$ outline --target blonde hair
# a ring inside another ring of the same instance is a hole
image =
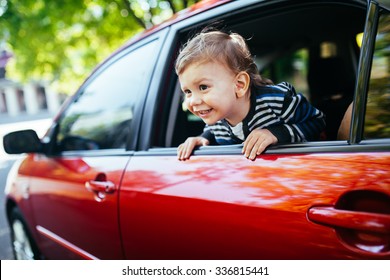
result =
[[[207,31],[205,32],[201,32],[187,42],[181,49],[176,61],[175,70],[178,75],[184,71],[186,67],[195,62],[199,63],[207,61],[215,61],[223,64],[229,68],[235,75],[243,71],[248,73],[250,77],[250,83],[251,87],[255,85],[260,86],[273,84],[271,80],[265,79],[261,77],[244,38],[240,35],[236,33],[229,34],[219,31]]]

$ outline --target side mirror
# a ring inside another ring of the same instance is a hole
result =
[[[39,138],[34,130],[28,129],[30,130],[25,130],[17,131],[6,134],[3,138],[3,142],[4,150],[9,154],[33,153],[38,152],[38,153],[43,151],[43,145]]]

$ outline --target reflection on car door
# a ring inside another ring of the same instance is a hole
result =
[[[123,258],[119,236],[117,210],[118,190],[123,169],[129,158],[128,156],[90,157],[48,158],[44,156],[36,156],[30,159],[35,166],[30,185],[31,202],[35,210],[34,214],[40,239],[41,248],[44,256],[50,259],[57,259],[64,256],[70,259],[94,259],[98,258],[113,259]]]
[[[124,176],[120,200],[121,221],[126,257],[132,259],[263,259],[325,259],[374,258],[389,254],[387,241],[371,242],[377,234],[368,232],[365,237],[359,236],[359,230],[353,229],[341,238],[337,228],[344,225],[333,223],[329,217],[329,226],[321,225],[308,219],[310,209],[321,210],[325,207],[337,216],[343,209],[347,209],[347,202],[342,201],[346,194],[364,190],[374,193],[390,193],[390,184],[383,184],[383,177],[390,172],[390,153],[380,153],[373,157],[368,158],[366,153],[351,154],[339,153],[262,155],[254,163],[238,153],[234,155],[193,156],[190,160],[183,162],[178,161],[174,152],[161,154],[152,151],[141,155],[135,155]],[[348,218],[359,217],[358,209]],[[355,197],[346,197],[352,204]],[[346,216],[344,222],[350,227]]]

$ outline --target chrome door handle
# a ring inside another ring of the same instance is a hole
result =
[[[308,214],[308,219],[314,222],[328,226],[332,227],[345,228],[355,230],[385,234],[390,234],[390,215],[378,213],[364,212],[345,210],[337,209],[333,207],[325,206],[317,206],[309,209]]]
[[[100,181],[90,180],[85,183],[85,187],[89,190],[94,192],[98,192],[111,193],[115,192],[116,188],[114,183],[109,181]]]

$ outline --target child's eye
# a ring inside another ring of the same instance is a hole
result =
[[[206,85],[200,85],[199,88],[201,91],[204,91],[208,89],[208,86]]]
[[[183,93],[184,95],[189,96],[191,93],[191,91],[189,90],[184,90]]]

